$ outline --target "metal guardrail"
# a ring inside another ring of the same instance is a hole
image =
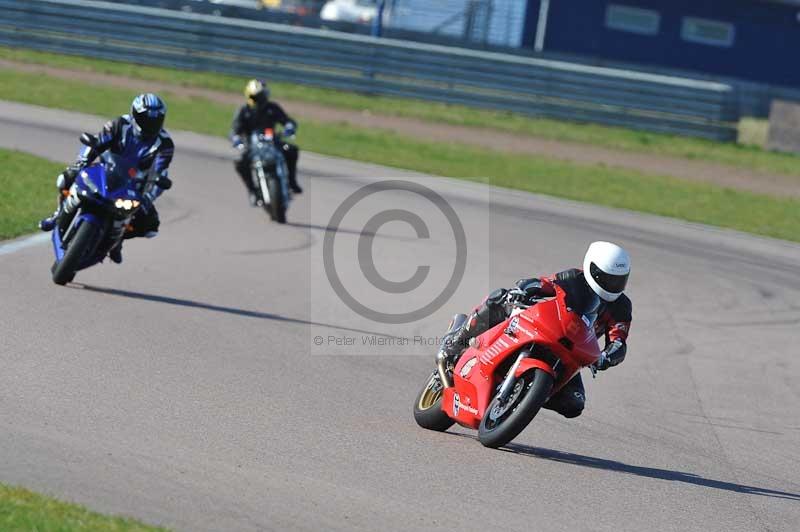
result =
[[[589,122],[728,141],[735,140],[738,109],[735,91],[726,84],[435,45],[416,43],[274,24],[90,0],[0,0],[0,44],[153,65],[283,80],[378,95],[391,95],[518,112],[530,115]]]

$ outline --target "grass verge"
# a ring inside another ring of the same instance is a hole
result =
[[[167,531],[166,529],[149,526],[128,518],[106,516],[91,511],[79,505],[67,503],[32,492],[23,488],[6,486],[0,483],[0,530],[8,532],[26,532],[30,531],[47,532],[147,532]]]
[[[471,146],[423,142],[396,134],[347,126],[306,122],[301,130],[302,148],[320,153],[414,170],[444,176],[487,182],[500,186],[672,217],[800,242],[800,200],[776,198],[673,178],[602,166],[582,166],[541,157],[501,154]],[[0,89],[0,98],[98,114],[111,117],[128,108],[132,95],[129,91],[107,87],[95,87],[75,81],[49,79],[45,76],[5,71]],[[226,135],[233,109],[210,101],[173,94],[164,94],[170,103],[169,127],[221,136]]]
[[[35,230],[36,222],[54,209],[56,198],[54,182],[55,176],[65,166],[23,153],[0,149],[0,190],[3,190],[3,198],[0,202],[0,239],[12,238]]]
[[[376,114],[408,117],[426,121],[497,130],[554,140],[590,144],[614,149],[727,164],[756,171],[800,176],[800,157],[790,154],[770,152],[757,145],[765,135],[762,131],[765,125],[748,120],[741,126],[741,144],[722,143],[693,138],[643,132],[622,128],[534,118],[508,112],[483,110],[459,105],[451,105],[392,97],[378,97],[288,83],[270,82],[275,97],[315,103],[328,106],[372,112]],[[0,47],[0,58],[22,62],[46,65],[70,69],[126,76],[141,79],[240,93],[246,80],[235,76],[161,68],[5,47]]]

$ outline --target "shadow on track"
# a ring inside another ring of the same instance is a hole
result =
[[[648,478],[679,482],[743,494],[763,496],[800,501],[800,494],[774,490],[705,478],[695,474],[671,470],[637,466],[613,460],[599,458],[549,449],[511,443],[501,449],[506,452],[580,466],[635,475]]]
[[[72,288],[111,295],[185,307],[196,308],[238,316],[297,324],[324,327],[338,330],[397,339],[395,336],[383,333],[325,323],[311,321],[298,318],[293,318],[270,313],[222,306],[190,300],[118,289],[99,287],[77,283],[67,285]]]
[[[419,237],[407,237],[384,234],[380,234],[368,231],[348,229],[340,227],[336,228],[330,226],[326,226],[314,224],[288,222],[284,225],[297,228],[322,231],[323,232],[331,232],[361,236],[376,238],[383,238],[392,240],[407,241],[414,241],[419,240]]]

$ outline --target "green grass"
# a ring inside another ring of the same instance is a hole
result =
[[[54,210],[56,201],[55,177],[59,171],[63,170],[64,166],[28,154],[0,149],[0,188],[3,192],[3,199],[0,203],[0,240],[10,238],[34,231],[38,220]]]
[[[673,217],[800,242],[800,201],[766,196],[673,178],[602,166],[583,166],[541,157],[502,154],[466,145],[423,142],[396,134],[342,125],[305,122],[300,132],[302,147],[314,152],[420,171],[437,175],[490,182],[495,185]],[[71,110],[86,111],[105,116],[113,116],[128,108],[132,95],[128,90],[106,87],[94,87],[75,81],[49,79],[45,76],[5,71],[0,89],[0,98],[39,104]],[[201,99],[165,94],[171,104],[167,127],[220,136],[227,134],[232,111],[229,107]],[[49,186],[53,171],[48,171],[45,180]]]
[[[0,483],[0,530],[7,532],[94,532],[147,532],[166,531],[166,529],[148,526],[128,518],[106,516],[91,511],[79,505],[67,503],[32,492],[23,488],[8,486]]]
[[[271,86],[276,97],[349,109],[364,110],[377,114],[408,117],[428,121],[490,129],[555,140],[589,144],[628,151],[721,163],[763,172],[800,176],[800,156],[765,151],[759,144],[763,133],[752,128],[750,124],[743,124],[742,144],[721,143],[699,139],[636,131],[622,128],[532,118],[507,112],[481,110],[464,106],[442,104],[402,98],[369,96],[361,94],[286,83],[274,82]],[[0,47],[0,58],[72,69],[126,76],[142,79],[240,93],[244,85],[245,78],[226,75],[149,67],[118,62]]]

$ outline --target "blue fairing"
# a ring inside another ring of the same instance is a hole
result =
[[[63,237],[68,238],[76,233],[81,224],[89,223],[97,226],[105,230],[98,233],[98,239],[106,240],[108,236],[105,231],[109,226],[114,214],[109,211],[117,199],[143,200],[137,189],[133,178],[138,170],[136,166],[138,159],[121,155],[109,154],[104,156],[101,162],[86,168],[77,175],[72,193],[76,193],[81,202],[69,228],[65,230]],[[98,244],[94,246],[96,252],[82,259],[78,269],[85,269],[103,260],[109,247]],[[58,227],[52,231],[52,240],[56,262],[62,262],[65,252],[61,231]]]
[[[91,213],[81,212],[76,218],[73,223],[74,227],[73,231],[76,231],[84,223],[91,223],[102,227],[103,221],[95,215]],[[56,229],[52,231],[52,239],[56,261],[60,262],[63,258],[65,250],[62,246],[60,231]],[[85,269],[95,264],[105,257],[99,256],[95,256],[86,259],[81,265],[79,269]]]

